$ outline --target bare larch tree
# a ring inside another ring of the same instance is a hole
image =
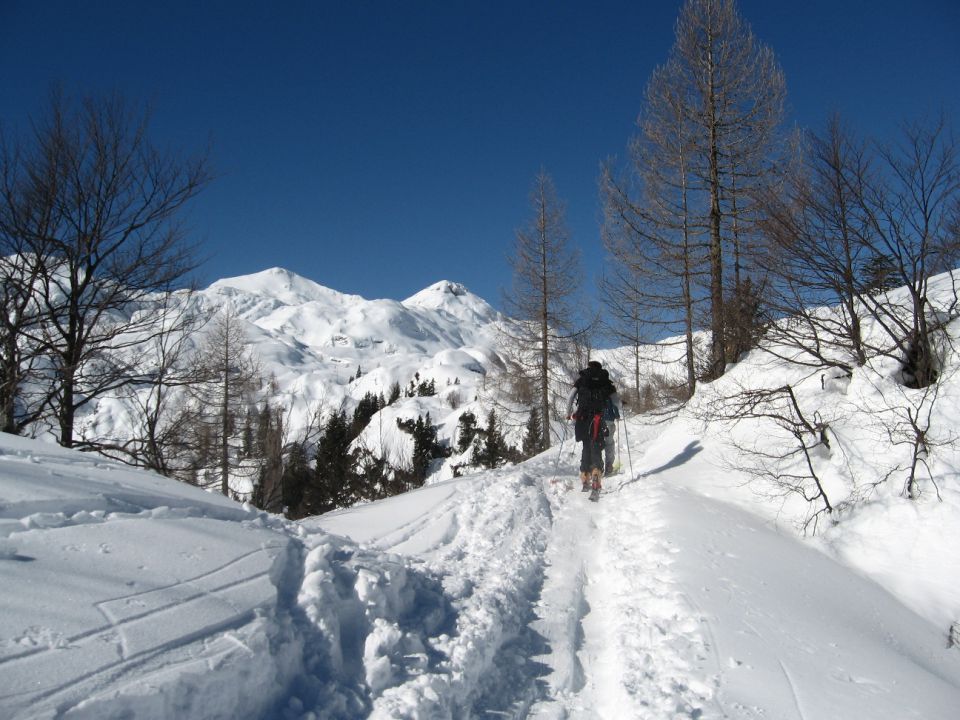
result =
[[[247,347],[248,338],[243,328],[243,320],[233,308],[228,306],[213,319],[211,329],[198,355],[195,374],[199,381],[190,388],[195,400],[196,430],[206,430],[208,435],[213,438],[215,461],[220,477],[220,489],[223,495],[230,495],[229,480],[232,472],[240,467],[236,423],[241,414],[255,403],[254,394],[263,383],[258,360]]]
[[[511,261],[513,278],[511,291],[504,298],[505,311],[518,322],[505,326],[503,336],[522,373],[535,384],[536,402],[539,406],[543,424],[544,450],[550,446],[549,428],[551,420],[551,383],[554,359],[579,331],[575,327],[579,314],[573,303],[581,287],[581,272],[579,254],[571,247],[565,220],[565,207],[558,198],[553,181],[542,169],[537,176],[530,194],[532,216],[527,224],[517,231]]]
[[[783,112],[785,80],[772,51],[756,39],[747,23],[742,19],[733,0],[687,0],[677,22],[675,43],[671,51],[671,83],[684,90],[677,96],[688,106],[681,112],[697,151],[692,154],[690,168],[708,202],[709,245],[708,249],[711,344],[709,378],[722,376],[727,362],[726,320],[729,315],[724,306],[725,255],[733,256],[735,292],[741,292],[746,239],[752,223],[752,191],[769,180],[773,167],[769,160]]]
[[[756,189],[774,184],[778,166],[775,149],[785,96],[785,81],[771,50],[759,42],[738,14],[734,0],[687,0],[677,21],[675,42],[665,63],[654,71],[647,86],[637,134],[630,144],[626,171],[618,174],[608,165],[600,181],[604,204],[604,240],[613,263],[607,300],[634,298],[640,309],[618,313],[625,322],[638,317],[660,334],[681,334],[685,357],[687,394],[692,393],[699,377],[716,378],[723,373],[728,360],[737,358],[757,336],[752,328],[761,279],[749,277],[758,270],[752,258],[762,206],[756,196]],[[694,350],[694,327],[700,316],[705,307],[711,334],[709,360],[704,369]],[[728,308],[724,300],[728,292],[734,300]]]
[[[672,82],[678,72],[670,63],[656,70],[647,85],[645,106],[638,123],[640,131],[630,144],[627,171],[617,177],[611,163],[606,164],[600,180],[604,212],[602,238],[610,260],[608,273],[602,286],[608,326],[620,340],[629,342],[634,348],[635,391],[640,392],[640,347],[669,335],[682,335],[686,370],[685,396],[693,395],[698,371],[694,343],[698,280],[704,275],[703,239],[708,226],[703,212],[697,213],[694,180],[690,170],[694,145],[685,116],[687,106],[680,96],[683,90]]]

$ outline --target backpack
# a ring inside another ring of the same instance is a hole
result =
[[[590,417],[603,414],[607,400],[612,391],[608,378],[598,374],[582,374],[577,383],[577,417]]]

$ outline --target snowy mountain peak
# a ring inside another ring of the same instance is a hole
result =
[[[426,288],[423,292],[427,292],[447,294],[458,296],[465,296],[469,292],[465,286],[459,283],[443,280]]]
[[[455,301],[459,298],[465,298],[471,295],[464,285],[456,282],[441,280],[427,287],[403,301],[404,305],[410,306],[435,308],[444,304]]]
[[[411,437],[397,430],[394,420],[428,415],[443,428],[441,439],[450,443],[460,413],[456,410],[462,398],[474,398],[488,371],[501,365],[496,348],[499,313],[460,283],[445,281],[435,283],[406,300],[369,299],[332,290],[283,268],[272,268],[253,274],[218,280],[194,295],[192,302],[201,317],[212,318],[227,306],[241,318],[249,349],[258,361],[263,373],[277,388],[270,402],[290,413],[285,422],[294,434],[301,431],[319,409],[325,413],[342,406],[349,411],[369,393],[389,395],[395,384],[410,391],[409,384],[432,381],[438,393],[431,397],[402,398],[391,410],[396,416],[387,432],[377,428],[374,447],[404,458],[413,451]],[[102,428],[119,428],[128,412],[117,404],[102,403],[91,422]]]
[[[331,289],[283,268],[275,267],[257,273],[218,280],[211,284],[207,290],[212,293],[232,295],[237,291],[275,300],[285,305],[299,305],[317,301],[341,306],[363,299],[356,295],[350,295]]]
[[[496,321],[498,314],[486,301],[471,292],[461,283],[443,280],[429,286],[401,302],[405,307],[422,310],[439,311],[446,313],[460,320],[473,322],[486,323]]]

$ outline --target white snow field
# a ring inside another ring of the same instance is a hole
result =
[[[896,383],[897,368],[883,362],[829,378],[753,352],[720,380],[702,387],[683,412],[666,418],[630,418],[619,426],[620,466],[596,504],[573,486],[579,455],[567,428],[551,450],[522,464],[454,478],[448,461],[421,490],[295,523],[174,481],[44,442],[0,434],[0,718],[253,720],[530,718],[535,719],[957,720],[960,712],[960,628],[960,450],[960,384],[956,356],[948,355],[932,418],[931,444],[916,500],[903,497],[905,437],[886,434],[883,422],[931,398]],[[216,283],[195,298],[212,312],[228,301],[239,311],[263,364],[275,376],[294,425],[317,403],[332,408],[418,377],[438,380],[438,397],[406,397],[384,410],[371,446],[405,442],[394,420],[429,412],[448,443],[464,408],[481,417],[497,366],[493,309],[455,283],[441,282],[401,303],[347,297],[280,269]],[[761,419],[728,424],[704,421],[712,399],[739,387],[775,387],[790,382],[804,411],[828,424],[832,445],[814,457],[837,511],[806,535],[799,529],[816,508],[749,472],[758,459],[744,449],[781,452],[792,440]],[[86,430],[123,434],[126,410],[120,401],[103,400],[85,421]]]
[[[0,435],[0,608],[0,718],[796,718],[953,719],[960,704],[960,650],[947,647],[946,627],[918,614],[882,586],[764,518],[690,488],[702,476],[717,476],[708,442],[632,423],[628,470],[611,478],[598,504],[566,486],[577,455],[570,443],[518,466],[440,483],[391,499],[295,524],[168,480],[30,440]],[[954,545],[917,549],[945,560],[956,552]]]

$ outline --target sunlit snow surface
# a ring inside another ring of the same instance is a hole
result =
[[[3,717],[284,718],[317,717],[752,718],[954,718],[960,697],[960,650],[946,648],[946,628],[921,617],[875,583],[753,514],[682,487],[699,473],[711,473],[706,452],[691,452],[685,438],[657,438],[655,430],[632,424],[632,469],[612,478],[598,505],[566,486],[576,457],[570,445],[520,466],[443,483],[389,500],[294,524],[167,480],[32,441],[0,436],[0,487],[3,540],[0,630],[0,713]],[[926,553],[946,557],[954,550],[935,546]]]
[[[436,482],[406,495],[294,523],[166,479],[45,443],[0,435],[0,718],[606,718],[955,720],[960,704],[960,649],[948,647],[950,625],[960,619],[960,463],[956,449],[939,448],[931,460],[942,501],[928,482],[919,501],[901,498],[901,480],[892,481],[811,539],[797,531],[808,510],[795,500],[757,496],[727,441],[744,437],[777,442],[755,423],[724,429],[701,421],[696,406],[725,383],[795,382],[800,399],[827,412],[843,403],[876,401],[877,387],[861,374],[822,382],[751,355],[671,421],[650,423],[636,417],[619,428],[621,472],[608,479],[596,505],[573,486],[579,451],[569,439],[521,465]],[[275,327],[259,346],[278,370],[299,356],[308,374],[317,354],[328,352],[350,370],[359,357],[356,339],[381,335],[377,303],[405,332],[375,339],[425,345],[382,356],[381,381],[397,371],[391,360],[402,354],[404,370],[450,368],[479,378],[493,369],[487,311],[457,285],[445,282],[400,304],[347,301],[374,329],[336,345],[334,324],[321,325],[321,312],[346,298],[279,270],[223,282],[208,292],[231,294],[265,334],[270,316]],[[836,414],[832,430],[858,453],[836,458],[832,489],[889,461],[883,442],[870,440],[865,414]],[[943,427],[960,427],[956,378],[945,384],[937,422]],[[328,364],[299,386],[313,392],[331,378]],[[435,399],[406,398],[406,412],[437,410]],[[313,347],[297,337],[311,327],[326,334]],[[375,386],[376,366],[366,365],[362,381]]]

